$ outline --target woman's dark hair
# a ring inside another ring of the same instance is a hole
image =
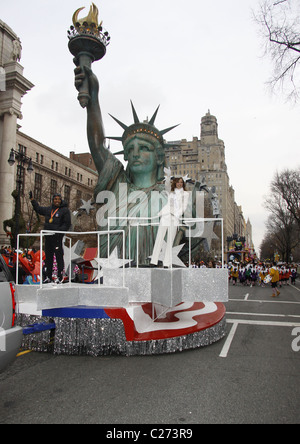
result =
[[[176,185],[181,179],[183,182],[183,188],[185,192],[186,190],[186,186],[185,182],[182,177],[177,177],[179,178],[174,178],[172,182],[171,189],[171,191],[174,191],[176,187]]]

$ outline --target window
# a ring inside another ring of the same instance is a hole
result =
[[[52,196],[57,193],[57,181],[53,179],[51,179],[50,190],[50,202],[52,202]]]
[[[77,208],[78,206],[79,208],[82,204],[81,200],[82,198],[82,192],[81,190],[77,190],[76,195]]]
[[[27,148],[24,146],[20,144],[18,144],[18,151],[23,154],[26,155],[27,151]]]
[[[64,187],[64,200],[68,205],[70,201],[70,186],[66,185]]]
[[[19,165],[17,167],[17,180],[20,186],[20,191],[21,195],[24,195],[24,191],[25,179],[25,168],[23,166]]]
[[[35,173],[34,193],[34,197],[37,201],[41,201],[42,191],[42,175],[37,173]]]

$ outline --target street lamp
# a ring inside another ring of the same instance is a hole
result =
[[[32,159],[28,157],[21,151],[17,151],[12,148],[9,157],[8,162],[10,166],[14,166],[16,159],[18,163],[17,166],[17,177],[16,181],[17,185],[17,192],[15,208],[15,236],[14,243],[17,248],[17,237],[19,233],[20,208],[21,199],[21,195],[22,185],[24,185],[24,181],[25,165],[27,165],[27,172],[32,173],[34,169],[32,163]]]

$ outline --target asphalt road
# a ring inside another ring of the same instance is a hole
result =
[[[215,344],[205,348],[168,355],[129,358],[116,356],[95,358],[89,357],[56,356],[49,354],[31,352],[21,356],[0,376],[0,424],[31,424],[92,423],[112,425],[123,424],[155,424],[161,426],[171,424],[187,428],[189,424],[246,423],[300,423],[300,350],[300,329],[296,336],[292,335],[294,329],[300,326],[300,284],[295,288],[289,286],[283,288],[279,297],[272,299],[270,288],[230,286],[230,300],[227,304],[227,337]]]

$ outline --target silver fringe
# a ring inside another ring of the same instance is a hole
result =
[[[117,319],[83,319],[61,318],[53,318],[56,325],[55,333],[50,331],[24,336],[22,348],[42,352],[51,352],[55,354],[72,355],[88,355],[94,357],[112,355],[134,356],[139,355],[155,355],[169,353],[181,352],[185,350],[207,346],[219,340],[225,336],[226,332],[226,320],[225,316],[220,323],[207,329],[187,335],[165,339],[144,341],[127,341],[125,334],[123,322]],[[37,322],[51,322],[53,319],[28,315],[19,315],[18,324],[24,326]]]
[[[53,352],[54,342],[54,330],[48,330],[41,332],[27,335],[23,335],[22,348],[24,350],[30,350],[38,352]],[[53,322],[53,318],[36,316],[35,315],[19,314],[17,316],[17,325],[24,327],[37,323],[45,322],[48,323]]]

